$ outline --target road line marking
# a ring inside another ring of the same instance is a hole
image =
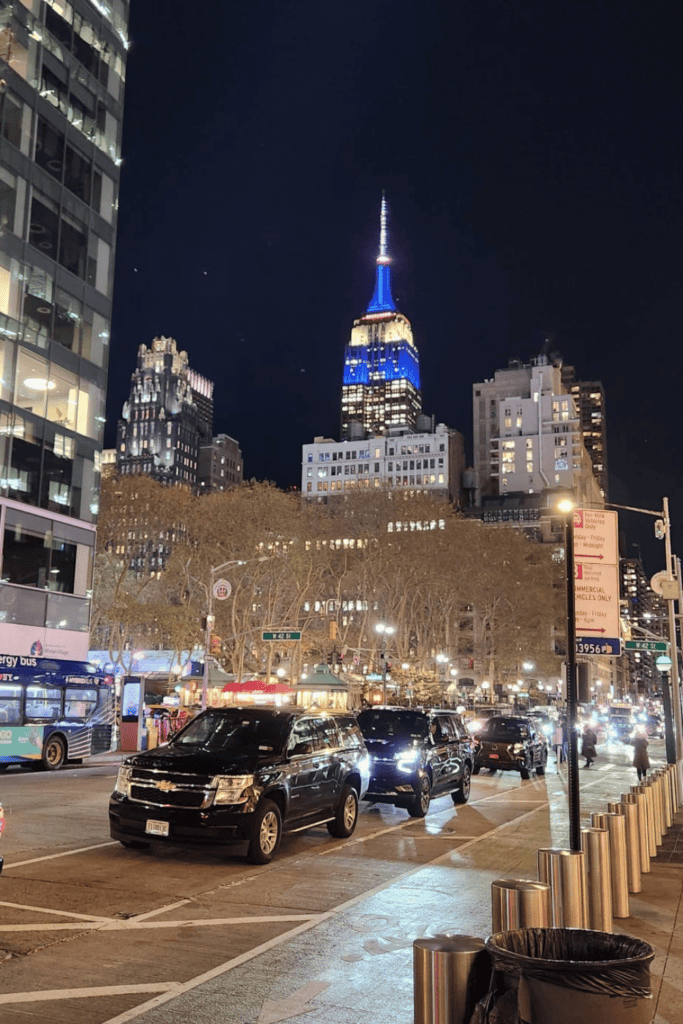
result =
[[[54,931],[85,928],[89,925],[91,930],[99,932],[116,931],[125,931],[148,928],[181,928],[205,926],[241,925],[255,923],[269,923],[307,921],[317,918],[318,914],[290,915],[228,918],[224,919],[186,919],[166,921],[148,920],[141,921],[135,918],[120,920],[107,919],[76,922],[13,924],[0,924],[0,934],[11,932],[25,932]]]
[[[140,915],[136,915],[134,919],[139,922],[146,920],[160,914],[170,912],[176,909],[194,902],[192,899],[184,899],[174,903],[157,908]]]
[[[144,994],[161,991],[167,993],[181,986],[175,982],[160,982],[158,983],[131,985],[109,986],[61,990],[52,990],[8,993],[0,994],[0,1004],[8,1004],[20,1002],[34,1002],[51,1001],[56,999],[91,998],[133,994],[139,993]]]
[[[64,852],[31,859],[19,862],[6,864],[4,865],[3,872],[8,870],[41,862],[61,858],[110,846],[118,846],[117,840],[108,842],[101,843],[90,846]]]
[[[97,923],[107,923],[112,920],[110,917],[103,917],[90,915],[86,915],[70,912],[33,906],[0,901],[0,906],[54,915],[74,918],[79,920]]]
[[[464,847],[450,850],[431,861],[415,867],[396,877],[358,895],[328,911],[321,913],[316,919],[301,925],[187,982],[180,984],[175,990],[165,992],[146,1002],[102,1023],[105,1024],[126,1024],[147,1012],[203,984],[220,976],[300,934],[313,928],[334,916],[427,868],[446,862],[461,851],[500,831],[537,813],[543,808],[537,807],[509,822],[504,823],[481,836],[467,842]]]

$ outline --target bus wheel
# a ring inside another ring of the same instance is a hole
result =
[[[49,737],[43,748],[42,759],[42,764],[45,769],[54,771],[58,769],[63,765],[66,758],[66,751],[64,741],[58,736],[54,735]]]

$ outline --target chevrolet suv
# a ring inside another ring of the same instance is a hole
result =
[[[473,774],[478,774],[483,766],[491,770],[508,770],[519,771],[522,779],[529,779],[531,771],[535,770],[537,775],[544,776],[548,755],[547,741],[540,724],[531,716],[512,716],[500,715],[491,718],[481,727],[475,738],[475,746]]]
[[[460,716],[446,709],[425,710],[408,708],[375,706],[361,711],[357,719],[371,758],[371,776],[366,801],[387,802],[406,808],[412,817],[425,817],[432,797],[450,794],[454,803],[466,803],[469,798],[473,756],[469,735]]]
[[[168,744],[127,758],[120,768],[109,808],[111,836],[127,847],[142,849],[153,843],[217,846],[241,842],[248,844],[247,858],[254,864],[267,864],[278,850],[283,833],[295,832],[324,824],[333,837],[350,837],[356,826],[359,805],[369,782],[367,749],[353,715],[294,709],[248,707],[206,710],[170,739]]]

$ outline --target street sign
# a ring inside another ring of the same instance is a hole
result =
[[[262,631],[262,641],[280,641],[301,640],[301,631],[295,630],[281,630],[277,631]]]
[[[576,654],[591,655],[620,656],[622,652],[622,643],[620,638],[612,638],[576,637]]]
[[[213,590],[213,595],[216,600],[225,600],[229,598],[232,591],[231,584],[226,580],[221,578],[214,583]]]
[[[575,626],[577,638],[577,653],[590,654],[621,654],[621,645],[617,641],[620,634],[619,605],[619,578],[617,532],[617,512],[585,509],[575,509],[573,514],[574,528],[574,574]],[[585,649],[592,643],[600,647],[609,649]],[[579,650],[580,642],[584,648]]]
[[[639,651],[662,652],[667,653],[669,646],[668,641],[634,640],[627,640],[625,643],[625,649],[628,651]]]

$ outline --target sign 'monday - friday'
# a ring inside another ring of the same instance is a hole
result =
[[[574,509],[574,581],[576,634],[585,637],[620,637],[619,609],[619,586],[617,524],[617,512]]]

